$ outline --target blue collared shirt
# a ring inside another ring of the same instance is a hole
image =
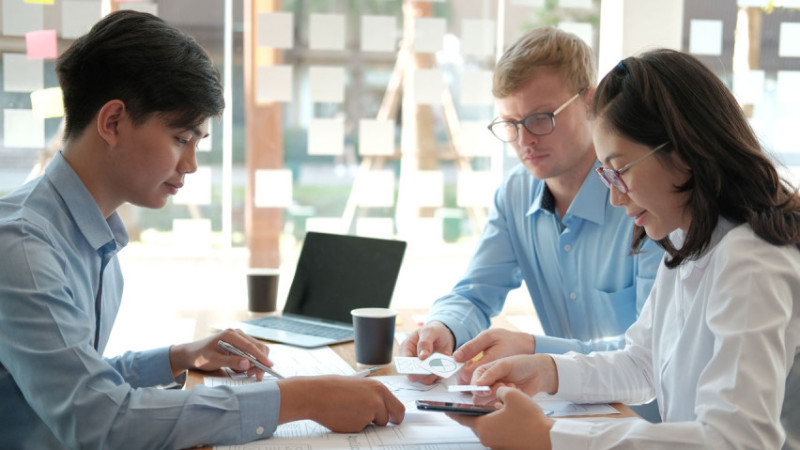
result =
[[[647,240],[640,254],[630,255],[633,223],[623,209],[609,205],[609,191],[591,171],[563,218],[559,219],[552,196],[543,181],[536,179],[520,164],[505,179],[495,194],[493,208],[465,274],[449,294],[436,300],[427,320],[440,320],[454,333],[457,348],[490,326],[490,318],[500,313],[509,290],[520,287],[524,280],[546,336],[535,336],[537,353],[590,352],[624,347],[624,332],[636,319],[651,289],[663,252],[653,241]]]
[[[106,219],[77,174],[59,152],[42,176],[0,200],[0,379],[0,448],[182,448],[201,444],[240,443],[269,436],[277,426],[281,393],[274,382],[258,383],[233,389],[198,387],[188,391],[159,389],[174,382],[167,347],[105,359],[102,355],[121,301],[123,281],[116,253],[126,245],[129,238],[116,212]],[[95,305],[104,255],[108,261],[103,271],[99,339],[95,344],[96,318]]]

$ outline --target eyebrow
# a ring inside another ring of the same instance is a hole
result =
[[[605,158],[605,159],[601,161],[604,164],[610,165],[610,164],[613,159],[621,157],[622,156],[618,153],[613,153],[609,155]]]

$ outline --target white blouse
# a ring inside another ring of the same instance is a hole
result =
[[[554,356],[559,374],[559,396],[578,402],[609,402],[642,403],[657,396],[663,423],[654,424],[638,419],[558,420],[551,431],[552,448],[744,448],[763,449],[800,448],[800,330],[800,306],[795,305],[794,298],[800,299],[800,251],[794,246],[776,247],[757,237],[748,225],[733,226],[722,219],[709,248],[699,260],[685,262],[673,270],[661,265],[652,291],[638,320],[628,330],[624,350]],[[683,244],[683,234],[679,229],[670,236],[677,248]]]

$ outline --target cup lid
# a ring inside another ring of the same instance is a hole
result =
[[[391,309],[387,308],[379,308],[374,307],[370,308],[359,308],[351,310],[351,314],[354,316],[363,317],[384,318],[389,317],[393,317],[397,315],[397,312]]]

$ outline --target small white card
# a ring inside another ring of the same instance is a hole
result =
[[[485,391],[489,391],[491,390],[490,386],[470,385],[448,385],[448,392],[464,392]]]
[[[398,374],[417,374],[422,375],[433,374],[443,378],[448,378],[460,370],[465,364],[457,362],[450,356],[437,352],[424,360],[414,357],[395,357],[394,359],[396,370]]]
[[[416,357],[411,357],[395,356],[394,361],[397,374],[410,374],[427,375],[431,373],[421,366],[422,361]]]

